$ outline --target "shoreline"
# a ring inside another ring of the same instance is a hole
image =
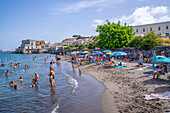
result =
[[[104,112],[105,113],[129,112],[140,112],[142,111],[154,113],[157,112],[161,113],[166,112],[170,112],[170,104],[169,106],[170,101],[168,100],[162,100],[158,99],[150,100],[149,101],[144,99],[144,95],[147,94],[158,93],[162,93],[166,91],[170,91],[168,80],[167,81],[162,78],[161,78],[157,80],[152,79],[153,76],[149,74],[142,74],[149,71],[152,71],[152,69],[142,70],[131,70],[136,63],[126,63],[125,65],[129,66],[126,68],[117,69],[113,68],[108,68],[104,69],[101,65],[96,65],[92,63],[93,64],[86,64],[82,66],[78,67],[77,66],[74,68],[78,68],[82,69],[84,74],[87,75],[93,76],[96,80],[100,82],[104,85],[105,89],[101,96],[101,102]],[[164,89],[161,88],[164,87]],[[157,89],[157,91],[154,90]]]

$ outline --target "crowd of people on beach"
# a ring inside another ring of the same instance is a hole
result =
[[[48,76],[49,76],[49,80],[52,88],[54,85],[54,77],[55,73],[53,67],[52,69],[53,63],[55,63],[52,59],[50,62],[50,72]],[[21,65],[20,63],[13,63],[15,62],[17,61],[15,60],[14,59],[12,63],[12,60],[10,59],[3,59],[2,61],[1,59],[1,64],[2,62],[1,67],[3,67],[8,66],[8,65],[6,65],[4,64],[5,60],[7,62],[11,62],[10,65],[9,65],[11,67],[13,67],[14,70],[16,70],[18,66],[22,66]],[[30,87],[33,87],[39,84],[39,74],[38,76],[37,72],[33,73],[35,74],[35,78],[32,79],[32,83],[31,83]],[[12,80],[9,85],[15,89],[18,89],[23,87],[19,87],[14,81],[15,80]],[[26,63],[25,66],[25,70],[27,70],[29,68],[34,68],[34,65],[30,66],[29,67]],[[16,73],[14,72],[16,71],[11,71],[11,72],[8,70],[6,71],[5,72],[5,73],[8,77],[9,73]],[[61,57],[57,55],[55,56],[56,62],[60,60],[61,58]],[[19,76],[21,77],[17,80],[20,82],[24,82],[23,77],[24,76]],[[51,57],[51,55],[44,58],[44,60],[45,63],[47,63],[47,59],[48,61],[50,56]],[[34,60],[38,57],[36,56],[32,57],[33,58],[32,59]],[[29,57],[30,58],[31,60],[31,57]],[[26,56],[25,58],[27,58]]]
[[[67,55],[65,53],[64,55],[67,61],[69,59],[71,61],[73,69],[75,66],[75,64],[77,64],[77,68],[78,67],[84,63],[88,64],[89,63],[94,63],[98,65],[107,66],[111,66],[118,67],[122,68],[123,67],[123,63],[126,62],[135,62],[135,60],[134,59],[122,56],[113,56],[105,54],[93,54],[91,55],[87,54],[83,54],[83,55],[78,53],[76,54],[71,54],[71,53]],[[144,63],[151,63],[153,56],[153,55],[152,53],[149,59],[148,57],[148,59],[143,56],[141,52],[138,52],[139,58],[137,61],[137,65],[134,66],[136,67],[143,68],[145,66]],[[165,74],[167,71],[167,65],[166,67],[165,63],[158,63],[158,65],[156,65],[157,71],[156,70],[153,74],[153,79],[157,78],[161,75],[159,74]],[[161,53],[162,58],[163,57],[165,57],[165,54],[163,50]],[[156,76],[158,77],[155,77]]]

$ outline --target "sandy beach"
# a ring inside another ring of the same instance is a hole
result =
[[[75,66],[75,67],[80,68],[83,70],[84,74],[92,76],[98,80],[98,81],[102,82],[105,87],[105,91],[103,93],[101,98],[102,102],[101,102],[105,113],[115,113],[119,112],[123,113],[127,112],[132,113],[142,112],[149,113],[159,113],[170,112],[170,100],[155,99],[151,100],[145,100],[144,97],[145,94],[160,93],[162,93],[166,91],[170,91],[170,84],[169,80],[166,80],[163,75],[158,79],[151,79],[153,78],[152,74],[148,73],[152,71],[151,67],[150,69],[142,70],[133,70],[138,67],[133,67],[137,64],[135,63],[127,63],[123,64],[128,67],[124,68],[118,69],[111,67],[104,67],[100,65],[97,65],[93,63],[89,63],[91,64],[83,64],[85,65],[79,67]]]

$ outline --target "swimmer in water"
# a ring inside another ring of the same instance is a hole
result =
[[[52,68],[50,68],[49,78],[51,86],[51,88],[54,84],[54,76],[55,74]]]
[[[20,66],[20,63],[17,63],[18,66]]]
[[[9,73],[13,73],[14,72],[9,72],[8,70],[4,73],[6,73],[7,76]]]
[[[12,62],[11,61],[10,66],[13,66]]]
[[[1,64],[2,67],[6,66],[4,65],[6,64]]]
[[[15,82],[13,81],[12,82],[11,80],[10,85],[12,88],[15,84]]]
[[[23,88],[21,87],[19,87],[16,83],[14,86],[15,91],[16,90],[19,88]]]
[[[28,67],[25,63],[25,71]]]
[[[46,58],[44,58],[44,62],[46,63]]]
[[[53,60],[51,60],[50,65],[51,67],[53,64]]]
[[[36,72],[35,75],[35,84],[38,84],[39,76]]]
[[[32,84],[29,86],[31,87],[35,86],[35,79],[32,79]]]
[[[17,68],[17,64],[14,64],[16,65],[12,68],[15,69]]]
[[[18,81],[21,82],[23,82],[23,77],[21,76]]]

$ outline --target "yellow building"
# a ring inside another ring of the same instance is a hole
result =
[[[143,35],[147,33],[148,32],[153,31],[157,34],[159,34],[164,37],[169,37],[170,29],[170,21],[166,21],[168,22],[164,22],[149,24],[141,25],[133,26],[133,28],[136,33],[136,35]]]

